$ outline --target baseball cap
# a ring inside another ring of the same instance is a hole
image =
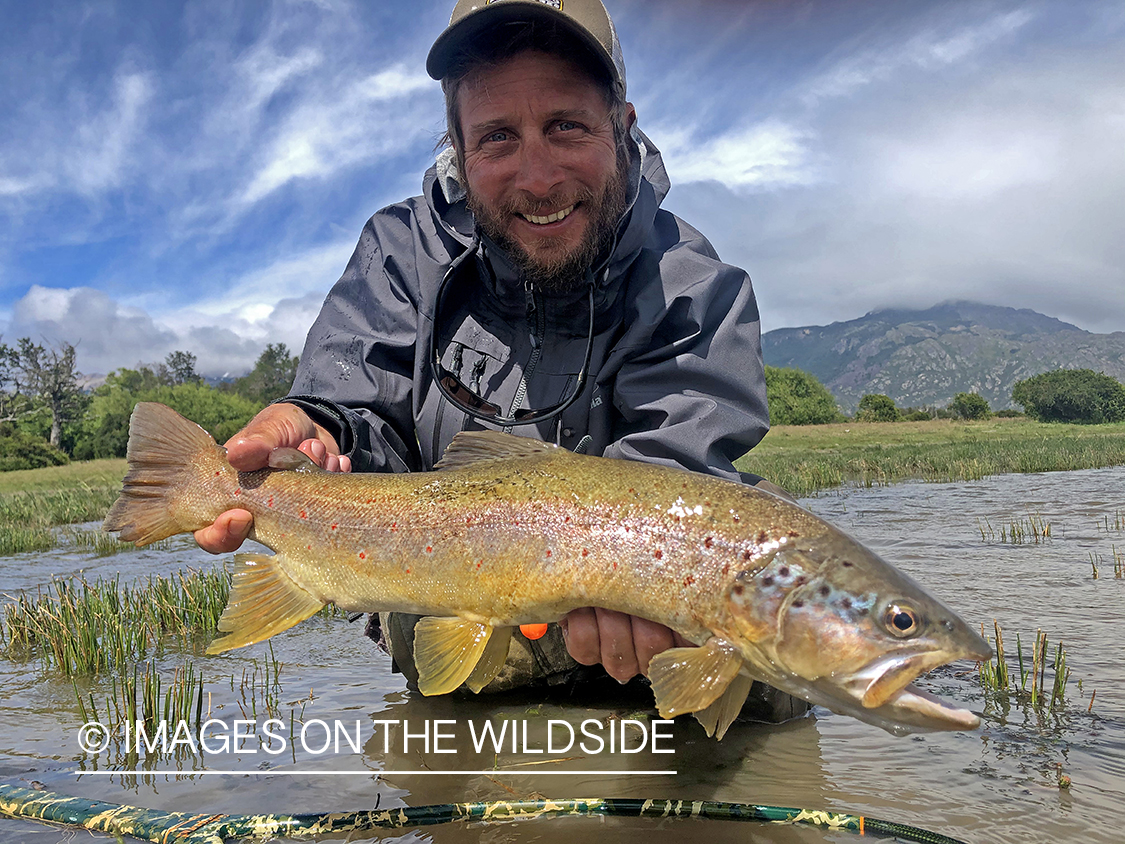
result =
[[[431,78],[439,80],[446,76],[458,55],[477,38],[494,27],[511,22],[554,22],[576,36],[604,66],[611,79],[625,89],[625,70],[621,49],[613,23],[601,0],[458,0],[448,26],[435,41],[428,55],[426,67]]]

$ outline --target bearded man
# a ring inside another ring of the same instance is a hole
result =
[[[461,0],[426,60],[428,72],[442,83],[447,109],[447,145],[423,179],[423,194],[381,210],[368,221],[343,276],[330,292],[308,336],[291,394],[263,411],[227,444],[230,462],[241,470],[262,468],[274,447],[298,447],[329,471],[397,472],[431,470],[457,431],[486,428],[511,431],[589,454],[666,464],[747,483],[763,481],[737,472],[732,462],[755,445],[769,428],[756,301],[746,272],[722,263],[703,235],[659,206],[669,186],[659,152],[637,126],[635,109],[626,99],[624,63],[612,21],[600,1]],[[575,609],[537,641],[515,635],[507,667],[485,690],[576,681],[594,669],[623,683],[646,671],[651,656],[684,641],[663,625],[599,608]],[[412,653],[414,616],[385,614],[368,625],[412,685],[417,682]],[[250,531],[250,513],[233,509],[196,534],[200,546],[217,553],[235,549]],[[756,682],[749,705],[755,717],[777,721],[806,711],[805,704]]]

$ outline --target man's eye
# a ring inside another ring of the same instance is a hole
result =
[[[580,124],[574,121],[560,121],[556,127],[559,130],[564,132],[574,130],[580,128]]]
[[[494,143],[500,143],[509,140],[509,133],[505,131],[496,131],[484,137],[482,142],[487,143],[491,142]]]

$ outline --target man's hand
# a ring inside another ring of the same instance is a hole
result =
[[[640,673],[647,676],[649,662],[654,655],[672,647],[689,647],[693,645],[671,629],[646,619],[600,608],[582,608],[570,612],[560,622],[569,653],[578,662],[585,665],[602,664],[606,671],[621,684]]]
[[[238,433],[226,443],[228,460],[233,467],[241,471],[252,471],[267,467],[270,453],[276,448],[297,448],[308,456],[320,467],[333,472],[351,472],[350,458],[339,455],[338,446],[333,437],[322,427],[316,424],[296,405],[282,403],[268,406],[260,412]],[[253,525],[252,514],[242,509],[232,509],[221,514],[212,525],[195,532],[194,536],[200,547],[213,554],[228,553],[237,549],[247,537]]]

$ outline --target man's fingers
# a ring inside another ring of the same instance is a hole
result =
[[[243,509],[233,509],[220,514],[212,525],[201,529],[194,533],[195,538],[200,547],[212,554],[229,553],[239,548],[250,532],[253,522],[252,514]]]
[[[571,611],[559,622],[568,651],[577,662],[584,665],[593,665],[599,663],[601,654],[597,622],[593,608],[582,608]]]
[[[639,617],[631,616],[631,630],[634,649],[640,673],[648,676],[648,666],[652,657],[659,653],[672,647],[676,644],[673,631],[664,625]]]
[[[601,651],[601,662],[607,673],[622,684],[641,672],[633,640],[631,619],[629,615],[619,612],[595,607]]]
[[[329,450],[325,443],[318,439],[307,439],[298,446],[298,450],[302,451],[320,467],[330,472],[351,472],[351,460],[346,456],[336,454]]]
[[[318,438],[318,430],[306,413],[295,405],[282,403],[269,406],[262,410],[239,432],[226,443],[228,461],[233,467],[242,471],[253,471],[267,466],[270,452],[277,448],[297,448],[306,440]]]

